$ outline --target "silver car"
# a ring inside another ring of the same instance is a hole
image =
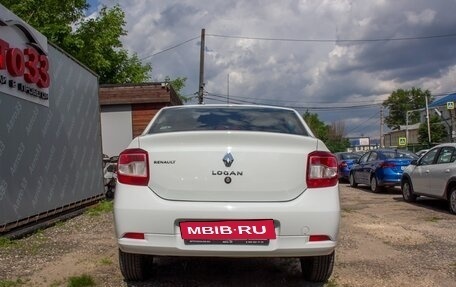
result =
[[[431,149],[419,159],[412,161],[410,165],[405,169],[401,179],[401,187],[404,200],[408,202],[414,202],[418,196],[427,196],[447,200],[449,203],[449,209],[451,213],[456,214],[456,143],[445,143],[437,146]]]

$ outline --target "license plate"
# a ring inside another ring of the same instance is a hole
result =
[[[232,220],[228,221],[192,221],[180,222],[180,229],[182,238],[186,244],[222,244],[267,245],[271,239],[276,239],[275,230],[273,220]]]
[[[269,240],[202,240],[193,239],[189,240],[184,240],[185,245],[215,245],[219,244],[224,245],[262,245],[266,246],[269,244]]]

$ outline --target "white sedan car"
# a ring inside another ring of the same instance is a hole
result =
[[[126,280],[143,280],[148,276],[153,256],[275,257],[295,257],[300,259],[304,279],[310,281],[326,281],[332,273],[340,219],[340,211],[337,160],[328,150],[324,143],[314,136],[300,115],[292,109],[247,105],[196,105],[163,108],[148,125],[143,134],[132,141],[126,150],[120,154],[118,162],[118,181],[114,206],[115,225],[119,249],[120,270]]]

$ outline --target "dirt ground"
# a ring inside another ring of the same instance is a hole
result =
[[[0,244],[0,286],[67,286],[68,278],[85,274],[93,278],[98,286],[283,286],[442,286],[456,286],[456,216],[448,213],[446,202],[429,199],[419,199],[416,204],[404,203],[398,189],[393,189],[380,194],[373,194],[366,188],[352,188],[345,184],[340,185],[342,212],[339,245],[336,252],[336,261],[333,274],[327,284],[304,284],[300,277],[301,273],[297,259],[156,258],[154,262],[152,279],[145,283],[124,282],[118,267],[117,251],[112,220],[112,213],[104,213],[98,216],[84,214],[61,223],[9,244]]]

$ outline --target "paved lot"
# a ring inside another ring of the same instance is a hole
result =
[[[301,282],[297,259],[242,259],[160,258],[154,262],[153,280],[139,284],[124,282],[119,271],[111,212],[97,216],[83,215],[37,233],[10,246],[0,248],[0,280],[22,281],[27,283],[18,286],[66,286],[67,279],[71,276],[90,275],[101,286],[344,286],[455,286],[456,278],[456,216],[449,214],[445,202],[429,199],[421,199],[415,204],[404,203],[398,189],[393,189],[381,194],[373,194],[366,188],[351,188],[346,184],[341,184],[340,189],[342,201],[342,221],[340,233],[340,243],[337,250],[335,267],[333,275],[327,284],[309,284]]]

